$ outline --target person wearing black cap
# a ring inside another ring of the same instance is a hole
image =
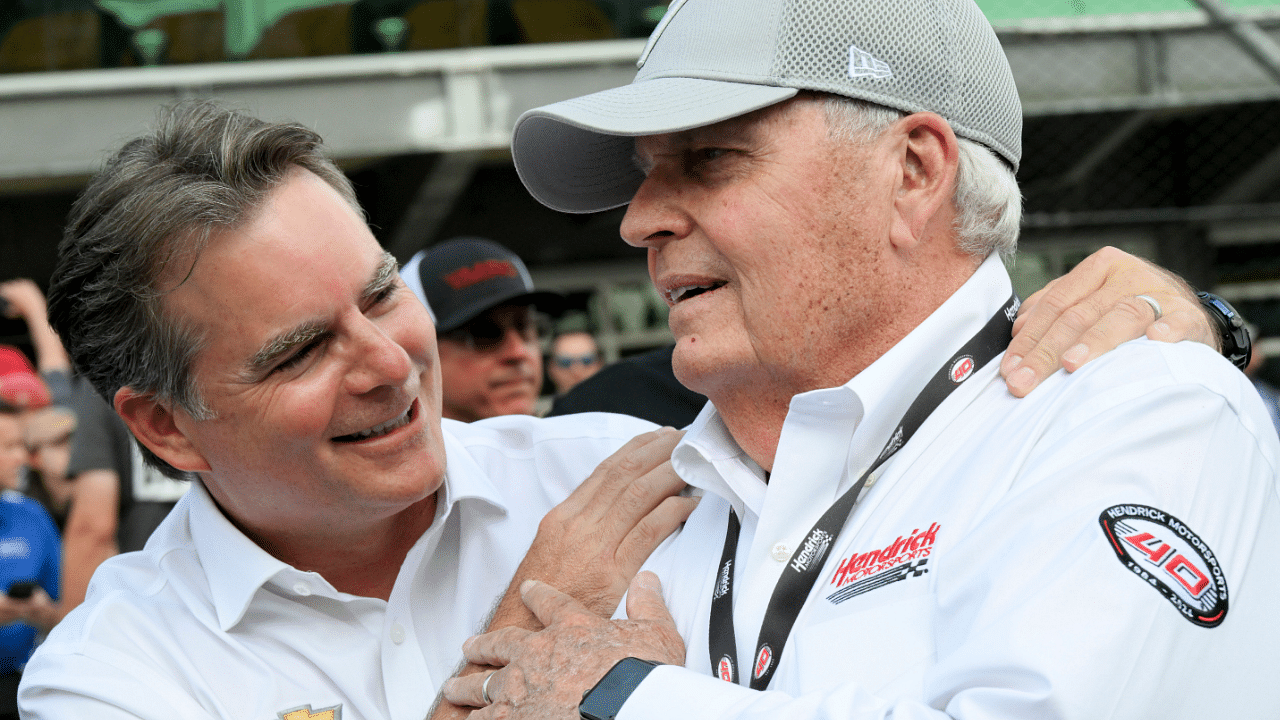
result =
[[[449,240],[417,253],[402,270],[402,277],[429,309],[436,324],[442,381],[443,417],[468,422],[501,415],[534,414],[542,383],[542,361],[535,307],[550,311],[559,306],[560,295],[535,291],[528,270],[517,255],[496,242],[482,238],[462,237]]]

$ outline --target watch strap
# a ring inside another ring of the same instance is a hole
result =
[[[579,713],[581,720],[614,720],[625,702],[649,673],[660,664],[629,656],[619,661],[603,676],[597,684],[585,693],[579,707]]]
[[[1251,359],[1251,339],[1243,318],[1226,300],[1212,293],[1201,291],[1196,293],[1201,305],[1212,320],[1218,333],[1221,352],[1225,357],[1243,371]]]

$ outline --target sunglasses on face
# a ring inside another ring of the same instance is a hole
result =
[[[554,361],[557,366],[561,368],[568,369],[574,366],[574,364],[580,364],[585,367],[593,366],[597,361],[597,357],[593,355],[585,355],[581,356],[555,356]]]
[[[487,314],[472,320],[456,329],[438,334],[439,338],[453,341],[464,345],[471,350],[481,352],[492,352],[503,344],[509,330],[514,330],[526,343],[537,343],[540,334],[542,322],[540,316],[530,309],[520,309],[513,312],[505,312],[494,314]]]

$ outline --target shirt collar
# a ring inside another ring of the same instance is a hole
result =
[[[298,570],[267,553],[231,523],[217,505],[201,482],[193,480],[193,486],[188,494],[190,530],[194,547],[209,583],[211,595],[221,628],[226,632],[240,622],[258,590],[273,579],[293,579],[305,576],[313,585],[330,589],[335,596],[345,595],[335,590],[317,573]],[[458,439],[447,428],[449,421],[445,421],[446,476],[437,496],[436,516],[428,533],[439,532],[445,518],[463,501],[478,501],[492,506],[505,515],[508,509],[501,492]],[[415,554],[411,551],[406,561]]]
[[[954,294],[901,341],[843,386],[806,392],[792,398],[784,427],[803,421],[800,417],[821,413],[832,407],[843,408],[853,438],[848,458],[848,476],[855,478],[875,459],[909,406],[946,358],[953,354],[1001,308],[1012,292],[1010,280],[999,257],[992,253]],[[741,516],[745,506],[758,510],[767,488],[762,469],[751,460],[732,438],[714,406],[708,402],[673,453],[673,467],[688,484],[726,498]]]
[[[278,573],[291,567],[261,549],[229,521],[200,481],[192,481],[193,485],[183,498],[188,504],[189,526],[195,550],[209,583],[210,593],[221,629],[227,631],[236,625],[244,615],[253,596],[259,588]]]
[[[476,460],[463,442],[451,432],[451,426],[466,426],[456,421],[446,419],[442,421],[447,463],[446,478],[442,488],[442,494],[438,499],[438,505],[444,505],[447,510],[440,516],[446,516],[459,501],[466,500],[477,500],[493,506],[505,515],[508,511],[507,502],[502,492]]]

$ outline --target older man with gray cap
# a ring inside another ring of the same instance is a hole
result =
[[[442,417],[468,422],[501,415],[534,414],[542,383],[542,358],[535,306],[547,311],[558,308],[563,299],[555,293],[535,291],[528,269],[516,254],[500,244],[483,238],[457,237],[415,254],[400,273],[408,285],[427,306],[436,325],[442,380]]]
[[[452,702],[483,707],[474,718],[985,718],[1252,717],[1280,706],[1274,597],[1280,589],[1280,499],[1276,493],[1277,440],[1246,378],[1204,346],[1134,341],[1070,374],[1054,373],[1022,400],[1011,395],[997,373],[1019,305],[1000,257],[1015,249],[1020,211],[1021,110],[1012,75],[992,28],[972,0],[676,0],[650,39],[633,84],[531,111],[516,124],[514,161],[531,192],[551,207],[582,213],[630,203],[621,230],[626,242],[647,249],[652,280],[670,304],[676,376],[711,400],[672,454],[673,467],[704,496],[682,530],[651,557],[615,620],[598,619],[547,584],[526,582],[520,593],[545,630],[501,629],[468,641],[467,657],[503,669],[451,680],[444,692]],[[1158,319],[1173,298],[1129,297],[1127,311]],[[1005,356],[1011,378],[1020,360]]]

